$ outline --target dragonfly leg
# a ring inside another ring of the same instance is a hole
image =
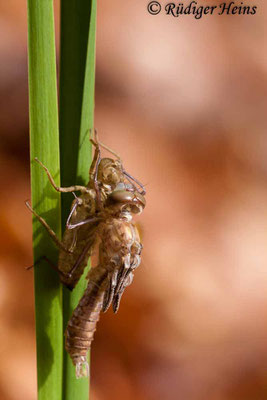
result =
[[[98,134],[96,129],[94,130],[95,134],[95,140],[91,139],[92,144],[94,144],[94,146],[98,146],[99,148],[99,146],[103,148],[112,154],[119,160],[121,161],[121,158],[118,153],[117,153],[113,150],[98,140]]]
[[[36,156],[34,160],[41,165],[41,166],[45,171],[51,184],[56,191],[65,193],[70,192],[79,191],[84,192],[88,192],[88,188],[87,188],[84,186],[76,185],[68,187],[61,187],[57,186],[51,174],[48,169]]]
[[[78,222],[74,224],[70,224],[70,223],[66,225],[67,229],[72,230],[70,229],[74,229],[80,226],[84,225],[88,223],[95,222],[99,221],[100,218],[96,217],[91,217],[93,218],[89,218],[85,220]]]
[[[60,271],[56,265],[46,256],[44,256],[46,255],[42,256],[35,261],[34,264],[28,267],[26,267],[26,270],[29,270],[33,268],[39,264],[40,262],[44,260],[45,261],[50,265],[50,267],[60,275],[65,275],[64,272]]]
[[[146,191],[143,184],[127,172],[128,171],[123,170],[124,175],[125,175],[127,180],[133,185],[132,181],[134,181],[142,190],[141,192],[134,184],[134,188],[142,195],[145,195],[146,193]]]
[[[71,253],[65,246],[62,241],[59,240],[55,233],[52,229],[42,217],[38,215],[35,211],[30,205],[28,201],[25,202],[25,203],[27,207],[35,216],[39,221],[45,228],[52,239],[57,246],[58,247],[64,251],[68,253]]]
[[[71,269],[66,275],[69,278],[71,278],[76,270],[77,270],[89,251],[93,246],[95,241],[95,238],[90,238],[90,239],[86,244],[83,250],[74,264]]]

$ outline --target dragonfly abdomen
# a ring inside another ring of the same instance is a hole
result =
[[[86,355],[93,339],[103,302],[103,298],[106,285],[107,271],[99,266],[98,267],[91,269],[89,273],[89,282],[84,294],[77,307],[74,311],[71,318],[68,323],[65,333],[65,346],[67,351],[72,359],[73,363],[76,367],[76,374],[77,378],[84,376],[88,376],[89,370]]]

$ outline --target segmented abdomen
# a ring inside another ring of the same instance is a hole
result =
[[[89,281],[87,288],[72,316],[68,324],[65,334],[66,338],[65,345],[67,351],[76,367],[76,374],[77,378],[88,375],[89,369],[86,357],[88,349],[90,348],[96,328],[96,324],[99,319],[100,311],[106,311],[111,303],[113,304],[113,311],[117,313],[121,297],[126,287],[131,284],[134,270],[139,266],[142,247],[138,232],[135,226],[130,223],[117,219],[113,219],[108,223],[104,223],[98,226],[98,233],[101,239],[99,247],[99,265],[89,271],[88,277]]]
[[[65,333],[65,347],[67,351],[72,359],[73,363],[76,367],[76,377],[88,376],[89,370],[86,354],[91,345],[96,328],[96,324],[99,319],[99,315],[102,307],[104,292],[106,286],[107,270],[98,265],[98,267],[91,269],[88,275],[89,282],[84,294],[68,323]]]

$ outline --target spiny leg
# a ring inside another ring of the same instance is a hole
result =
[[[95,222],[99,221],[101,219],[98,217],[91,217],[93,218],[89,218],[85,220],[78,222],[74,224],[66,224],[67,229],[72,230],[70,229],[74,229],[80,226],[84,225],[88,223]]]
[[[73,193],[73,194],[75,198],[75,199],[74,203],[67,220],[66,225],[67,226],[69,225],[70,221],[71,218],[77,207],[77,206],[82,204],[82,200],[76,196],[74,192]]]
[[[103,209],[103,205],[101,200],[101,196],[100,192],[99,185],[97,178],[98,174],[98,168],[101,160],[100,151],[99,152],[99,156],[96,162],[95,172],[94,173],[94,178],[93,178],[95,190],[96,192],[97,202],[100,209]]]
[[[35,157],[35,161],[39,163],[45,171],[52,186],[53,186],[56,191],[65,193],[70,192],[79,191],[84,192],[88,192],[88,188],[87,188],[84,186],[76,185],[68,187],[58,187],[53,179],[51,174],[48,169],[39,159]]]
[[[94,238],[91,238],[87,243],[84,248],[82,252],[76,261],[71,269],[68,274],[65,274],[70,278],[71,278],[76,269],[79,268],[80,265],[87,253],[93,245],[94,243]]]
[[[34,264],[28,267],[26,267],[26,270],[30,270],[31,269],[37,265],[43,260],[45,260],[50,266],[50,267],[60,275],[65,275],[64,272],[60,271],[59,269],[47,256],[43,255],[34,262]]]
[[[72,216],[76,209],[78,205],[82,203],[82,200],[76,196],[77,195],[73,192],[75,199],[74,203],[67,220],[66,225],[68,225]],[[72,253],[76,245],[77,239],[77,230],[74,230],[73,233],[73,237],[71,245],[69,248],[69,249]]]
[[[95,151],[94,158],[91,166],[90,169],[89,176],[90,174],[90,180],[92,180],[93,181],[96,194],[96,198],[98,206],[101,209],[103,209],[103,205],[101,200],[101,196],[99,186],[98,179],[97,181],[98,173],[98,169],[101,159],[100,149],[97,141],[96,141],[91,138],[90,139],[91,143],[95,146],[96,150]],[[94,169],[95,167],[95,171]]]
[[[92,222],[100,221],[98,217],[91,217],[86,219],[82,221],[76,222],[78,223],[72,224],[70,222],[71,218],[77,207],[77,206],[82,204],[82,200],[79,198],[73,193],[76,199],[75,198],[74,204],[71,210],[66,223],[66,228],[70,230],[86,224]]]
[[[29,270],[33,268],[39,264],[42,260],[45,260],[52,268],[54,270],[58,272],[61,272],[57,269],[59,268],[53,264],[51,260],[47,257],[43,255],[44,256],[39,257],[31,266],[25,267],[26,270]]]
[[[91,138],[90,137],[90,141],[95,147],[94,157],[90,167],[89,174],[89,176],[90,180],[94,180],[95,177],[94,170],[97,162],[100,157],[100,151],[99,147],[98,142]]]
[[[28,201],[25,202],[25,203],[27,207],[35,216],[39,221],[46,229],[52,239],[59,248],[68,253],[71,253],[71,251],[66,248],[63,243],[58,238],[55,233],[52,229],[42,217],[38,215],[35,211],[30,205]]]

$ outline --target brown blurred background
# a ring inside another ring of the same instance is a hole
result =
[[[96,125],[101,135],[101,140],[121,154],[126,168],[147,185],[147,209],[139,218],[144,244],[143,261],[123,299],[119,314],[115,316],[110,312],[101,317],[92,350],[92,400],[159,400],[263,400],[267,398],[267,268],[267,194],[266,77],[267,61],[266,4],[257,0],[248,2],[259,7],[255,16],[203,17],[200,21],[186,15],[175,19],[165,15],[151,16],[146,12],[147,1],[114,0],[110,2],[99,0],[98,11],[96,102]],[[33,275],[23,268],[32,263],[31,244],[31,218],[23,203],[30,196],[28,140],[26,25],[26,1],[11,0],[0,3],[0,73],[1,193],[0,202],[1,244],[0,267],[0,400],[36,399]]]

